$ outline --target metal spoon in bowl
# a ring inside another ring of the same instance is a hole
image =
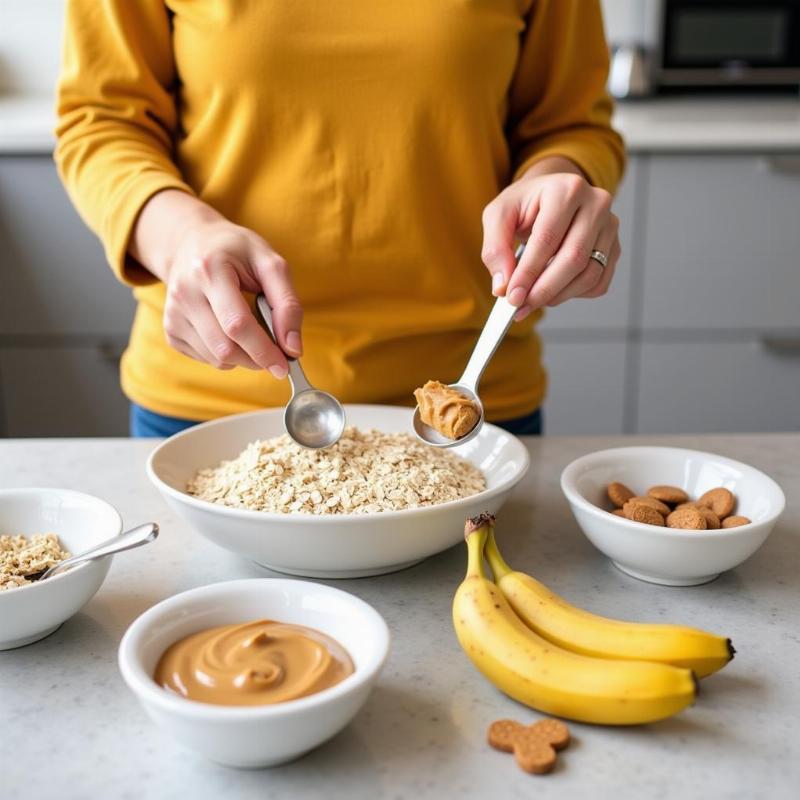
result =
[[[309,383],[298,360],[287,355],[288,369],[288,378],[293,392],[284,412],[284,424],[288,434],[297,444],[310,449],[319,449],[328,447],[336,443],[342,435],[346,422],[345,411],[340,402],[330,394],[315,388]],[[272,341],[278,344],[273,326],[271,310],[264,295],[260,294],[256,299],[256,305]]]
[[[45,570],[24,576],[30,581],[39,581],[48,579],[58,572],[85,562],[141,546],[150,542],[157,538],[159,531],[158,525],[154,523],[148,523],[136,527],[104,542],[80,554],[68,558]]]
[[[459,439],[449,439],[422,421],[419,406],[415,408],[413,419],[413,427],[417,437],[427,444],[435,447],[446,448],[462,445],[477,436],[484,422],[484,408],[478,393],[478,386],[483,373],[509,328],[518,309],[509,303],[505,297],[498,297],[480,335],[464,372],[457,382],[449,385],[473,402],[479,412],[479,419],[471,431]],[[522,243],[514,253],[517,264],[526,246]]]

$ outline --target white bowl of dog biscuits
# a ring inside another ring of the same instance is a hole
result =
[[[722,456],[687,449],[642,446],[611,449],[588,454],[570,463],[562,473],[561,487],[585,536],[623,572],[645,581],[672,586],[686,586],[707,583],[751,557],[767,539],[785,506],[785,496],[775,480],[749,465]]]

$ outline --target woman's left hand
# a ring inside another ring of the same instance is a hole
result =
[[[495,295],[505,294],[511,304],[520,308],[514,319],[522,320],[535,309],[545,306],[556,306],[573,297],[595,298],[606,294],[621,252],[618,236],[619,220],[611,211],[612,197],[606,190],[594,187],[581,175],[575,173],[573,163],[560,159],[553,159],[550,168],[566,167],[567,171],[542,173],[543,165],[537,165],[498,195],[485,209],[483,215],[484,237],[482,259],[492,275],[492,290]],[[528,242],[519,264],[515,266],[514,251],[517,237]],[[595,249],[607,256],[607,266],[603,266],[590,256]]]

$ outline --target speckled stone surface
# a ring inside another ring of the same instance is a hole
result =
[[[531,722],[540,716],[506,698],[482,678],[460,651],[450,624],[450,603],[466,562],[460,546],[403,572],[378,578],[332,582],[371,603],[387,620],[393,635],[393,652],[376,690],[351,725],[326,745],[290,765],[263,771],[238,771],[216,766],[182,749],[153,726],[123,683],[116,666],[116,649],[123,631],[138,614],[167,596],[205,583],[271,574],[206,542],[177,520],[145,478],[144,463],[153,443],[122,440],[37,440],[0,442],[0,487],[61,486],[96,494],[118,507],[128,526],[152,519],[161,523],[162,535],[153,546],[118,556],[102,589],[90,603],[51,637],[28,647],[0,653],[0,795],[4,798],[136,798],[346,798],[350,800],[473,798],[606,798],[797,798],[800,775],[800,435],[557,438],[529,441],[532,468],[499,518],[498,531],[508,559],[581,606],[614,616],[688,623],[731,635],[740,653],[723,672],[705,681],[698,704],[672,720],[633,729],[611,729],[572,724],[574,741],[550,776],[538,777],[521,773],[508,755],[493,751],[484,743],[487,724],[503,716]],[[744,565],[707,586],[679,589],[643,584],[618,572],[580,533],[557,486],[561,469],[576,456],[605,447],[637,443],[663,443],[701,448],[743,460],[770,473],[789,497],[786,513],[765,546]]]

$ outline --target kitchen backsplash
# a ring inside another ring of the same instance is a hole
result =
[[[0,94],[46,94],[52,91],[58,73],[60,57],[62,20],[64,11],[64,0],[0,0]]]

